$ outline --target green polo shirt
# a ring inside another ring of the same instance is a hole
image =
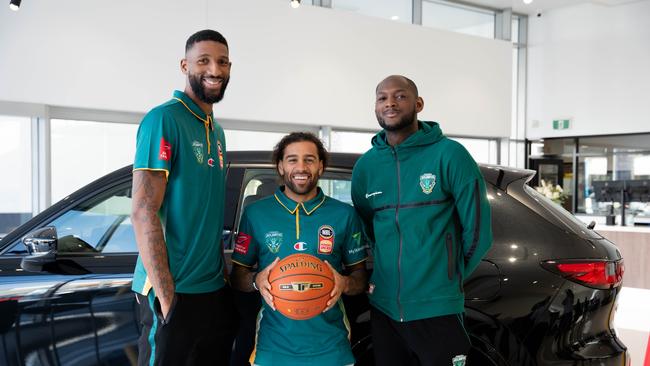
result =
[[[310,254],[327,261],[339,270],[342,264],[349,266],[366,260],[366,242],[361,232],[361,224],[353,207],[323,194],[319,187],[316,198],[301,204],[289,199],[280,188],[273,195],[255,202],[248,206],[243,213],[232,258],[233,262],[250,268],[257,263],[259,268],[265,268],[277,257],[282,258],[298,253]],[[337,305],[327,312],[307,320],[293,320],[270,308],[265,302],[258,316],[258,325],[255,350],[251,358],[252,363],[262,366],[281,365],[333,365],[340,366],[354,363],[349,340],[349,326],[342,300]]]
[[[164,171],[168,177],[163,204],[158,212],[164,231],[170,270],[178,293],[202,293],[214,291],[224,286],[222,247],[226,150],[223,128],[215,123],[211,114],[207,115],[183,92],[175,91],[171,100],[151,110],[142,120],[137,135],[137,144],[133,170],[145,170]],[[145,296],[151,290],[151,285],[140,257],[138,257],[131,289]]]

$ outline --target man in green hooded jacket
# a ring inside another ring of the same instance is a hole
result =
[[[385,78],[376,88],[375,114],[382,129],[372,140],[373,147],[360,158],[354,168],[352,182],[352,198],[372,245],[374,262],[369,288],[373,344],[376,365],[464,365],[470,342],[463,325],[464,301],[463,282],[478,265],[492,243],[491,218],[484,180],[476,163],[464,147],[443,135],[438,123],[417,120],[417,114],[423,110],[424,103],[414,82],[404,76],[395,75]]]

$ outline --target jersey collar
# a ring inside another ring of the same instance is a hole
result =
[[[208,114],[205,113],[188,95],[181,91],[175,90],[173,93],[173,99],[174,99],[182,103],[199,121],[212,127],[213,115],[212,113]]]
[[[295,214],[301,207],[305,214],[310,215],[324,203],[326,199],[326,197],[320,187],[317,188],[317,195],[312,199],[308,201],[300,203],[294,201],[286,196],[284,192],[285,187],[283,186],[277,188],[274,194],[275,198],[279,204],[285,208],[290,214]]]

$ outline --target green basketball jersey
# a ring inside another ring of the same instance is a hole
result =
[[[272,195],[251,204],[244,210],[232,258],[233,262],[250,268],[257,263],[259,269],[266,268],[277,256],[281,259],[296,253],[310,254],[327,261],[337,270],[366,260],[366,242],[361,231],[361,224],[352,206],[326,196],[319,187],[316,198],[301,204],[289,199],[280,188]],[[263,306],[258,316],[258,325],[255,350],[251,358],[253,363],[260,366],[283,365],[345,365],[354,363],[349,340],[349,325],[341,299],[337,305],[328,311],[308,320],[293,320],[272,309],[263,301]]]
[[[175,91],[172,99],[150,111],[144,118],[138,130],[134,170],[148,170],[163,171],[168,175],[165,195],[159,213],[165,236],[170,270],[175,284],[176,293],[201,293],[214,291],[224,286],[222,247],[221,243],[223,226],[226,147],[223,129],[213,121],[212,115],[207,115],[183,92]],[[152,289],[142,262],[138,257],[131,289],[145,295]]]

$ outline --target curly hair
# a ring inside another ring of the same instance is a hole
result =
[[[274,148],[272,156],[272,161],[275,165],[277,167],[284,157],[285,150],[287,146],[293,143],[298,142],[306,141],[314,143],[318,152],[318,159],[322,162],[324,171],[327,166],[329,159],[328,153],[322,142],[317,136],[310,132],[292,132],[281,139]]]

